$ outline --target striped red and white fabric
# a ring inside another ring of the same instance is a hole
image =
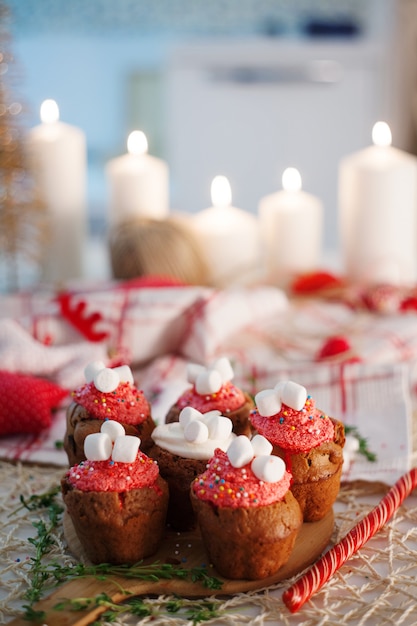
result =
[[[379,315],[366,311],[355,311],[341,303],[322,302],[317,300],[289,301],[282,291],[272,287],[240,288],[220,291],[201,287],[139,287],[115,282],[92,288],[66,291],[64,308],[62,294],[50,292],[24,293],[0,298],[0,362],[3,369],[45,376],[68,388],[74,388],[83,382],[83,368],[89,362],[98,358],[108,363],[129,363],[134,371],[136,381],[151,401],[154,417],[161,422],[169,407],[187,386],[185,371],[188,362],[209,363],[220,355],[229,357],[234,367],[236,383],[251,393],[272,386],[280,379],[292,379],[306,386],[322,410],[358,428],[378,457],[377,464],[356,460],[346,468],[346,477],[379,480],[392,484],[408,468],[411,449],[410,418],[417,377],[417,317],[415,313]],[[55,416],[52,428],[39,436],[4,438],[0,440],[1,457],[66,464],[65,453],[56,449],[55,442],[61,440],[64,432],[64,410]],[[337,334],[349,339],[350,352],[323,360],[317,359],[324,341]]]

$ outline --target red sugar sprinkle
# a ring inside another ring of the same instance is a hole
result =
[[[142,423],[146,419],[149,414],[149,406],[144,394],[129,383],[120,383],[115,392],[103,393],[97,390],[93,382],[91,382],[74,391],[72,395],[75,402],[82,406],[96,419],[108,419],[109,417],[117,421],[133,425]]]
[[[267,505],[281,500],[290,487],[291,474],[286,471],[282,480],[277,483],[267,483],[258,479],[253,473],[249,463],[245,468],[239,469],[232,467],[225,452],[216,449],[215,454],[208,465],[208,469],[193,482],[192,487],[197,496],[206,501],[216,502],[220,497],[222,501],[221,506],[236,508],[240,506],[249,507]],[[245,481],[245,487],[241,486],[242,477]]]
[[[295,453],[302,452],[307,452],[312,448],[319,446],[323,442],[332,440],[334,436],[334,426],[331,420],[326,417],[321,411],[315,408],[314,401],[309,399],[309,413],[302,411],[296,411],[284,405],[280,412],[274,416],[266,418],[260,415],[258,411],[254,411],[250,417],[251,422],[255,429],[269,440],[273,444]]]
[[[207,395],[207,394],[202,395],[197,393],[194,386],[187,390],[178,400],[176,404],[181,410],[188,405],[204,413],[214,410],[220,410],[222,414],[236,410],[240,408],[245,404],[246,400],[244,393],[230,382],[228,382],[216,393]]]
[[[159,471],[158,465],[151,459],[139,451],[136,462],[132,464],[128,464],[109,460],[105,461],[92,461],[86,460],[77,465],[70,468],[66,475],[70,483],[75,487],[83,491],[110,491],[121,492],[153,485],[158,477]],[[150,463],[145,463],[147,459]]]

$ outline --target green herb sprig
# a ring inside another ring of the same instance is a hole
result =
[[[125,578],[157,582],[162,579],[188,579],[194,582],[201,582],[204,587],[214,590],[221,589],[222,581],[210,575],[206,567],[197,567],[186,569],[172,564],[155,562],[148,565],[141,561],[133,565],[123,565],[101,564],[88,566],[82,563],[64,565],[54,560],[45,561],[56,544],[55,531],[59,525],[64,509],[62,501],[58,501],[61,487],[57,486],[42,494],[35,494],[27,498],[20,496],[21,505],[11,515],[16,513],[24,508],[30,511],[45,511],[46,518],[32,523],[37,532],[37,536],[27,539],[35,549],[35,556],[28,560],[30,587],[23,597],[30,602],[24,605],[24,620],[37,621],[44,619],[44,612],[35,610],[34,606],[40,599],[46,589],[71,579],[90,576],[95,577],[100,580],[111,580],[111,576],[121,576]],[[177,611],[186,609],[188,618],[196,622],[209,619],[214,616],[216,602],[197,602],[182,600],[166,602],[166,610],[173,613],[175,606]],[[90,606],[97,602],[110,602],[108,611],[110,616],[119,605],[115,604],[104,593],[94,598],[86,598],[66,601],[77,607],[88,602]],[[132,599],[129,602],[129,611],[149,610],[142,600]],[[114,585],[120,586],[114,581]],[[126,612],[126,606],[122,609]]]
[[[27,498],[22,495],[19,496],[20,506],[8,515],[10,516],[15,514],[24,508],[31,511],[47,508],[47,509],[51,508],[56,512],[57,516],[63,512],[63,507],[56,499],[60,491],[60,486],[56,485],[46,492],[41,494],[34,494]]]
[[[51,550],[56,543],[54,533],[60,521],[64,509],[62,503],[57,501],[57,497],[60,492],[60,486],[55,486],[48,491],[42,494],[34,494],[27,498],[22,495],[20,497],[21,506],[13,512],[16,513],[24,508],[31,511],[46,509],[47,517],[46,521],[42,519],[31,524],[37,529],[37,535],[28,539],[35,549],[35,556],[29,559],[31,585],[23,597],[31,603],[23,606],[26,610],[26,615],[32,619],[36,619],[40,616],[33,609],[33,604],[39,600],[49,576],[45,571],[43,563],[43,559]]]
[[[221,600],[207,600],[193,601],[182,598],[175,598],[159,602],[157,606],[143,599],[137,597],[133,597],[129,599],[122,604],[115,604],[107,594],[102,593],[92,597],[82,597],[69,600],[64,600],[54,606],[54,610],[68,610],[72,611],[93,610],[97,608],[105,609],[101,616],[101,618],[108,622],[113,622],[119,614],[128,613],[140,618],[147,617],[155,618],[165,613],[177,613],[182,615],[186,619],[194,624],[220,616]],[[98,626],[99,622],[95,622],[93,626]]]
[[[127,579],[134,579],[153,582],[161,580],[184,579],[188,579],[194,582],[201,582],[205,588],[216,590],[222,588],[222,581],[210,575],[206,567],[196,567],[189,569],[167,563],[155,562],[151,564],[145,564],[141,561],[132,565],[115,565],[103,563],[96,565],[86,565],[82,563],[78,563],[74,565],[63,565],[55,561],[39,566],[38,571],[42,576],[45,582],[52,582],[57,584],[69,579],[75,578],[94,577],[100,580],[104,580],[110,576],[120,576]]]

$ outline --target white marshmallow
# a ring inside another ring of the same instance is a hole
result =
[[[119,376],[115,370],[110,368],[105,368],[94,375],[94,384],[96,388],[100,391],[104,393],[109,393],[115,390],[118,386],[120,381]]]
[[[198,375],[205,371],[206,369],[205,367],[199,364],[192,363],[188,363],[186,370],[186,373],[187,381],[192,384],[195,384]]]
[[[107,434],[110,438],[113,443],[117,437],[125,435],[125,430],[122,424],[114,420],[105,420],[100,428],[100,432]]]
[[[101,361],[96,361],[91,362],[85,367],[84,372],[85,378],[87,383],[89,383],[93,381],[96,374],[107,366]]]
[[[227,439],[231,434],[233,425],[231,420],[224,416],[217,414],[218,412],[213,411],[209,413],[204,415],[204,423],[208,426],[209,439]]]
[[[131,435],[125,435],[123,436],[117,437],[114,443],[112,454],[112,458],[115,462],[130,463],[134,462],[136,459],[140,443],[140,439],[138,437]]]
[[[197,420],[201,420],[203,417],[202,413],[193,407],[188,406],[181,410],[179,417],[179,422],[184,429],[192,421]]]
[[[219,416],[221,415],[221,411],[219,410],[212,410],[202,414],[201,420],[207,423],[215,416]]]
[[[198,420],[193,420],[187,424],[184,430],[184,437],[188,442],[195,443],[202,443],[206,441],[209,437],[209,433],[207,425],[202,422]]]
[[[277,393],[274,389],[266,389],[259,392],[255,395],[255,402],[260,415],[264,417],[270,417],[277,414],[281,409],[281,401]]]
[[[205,370],[200,374],[198,375],[195,384],[195,388],[197,392],[202,395],[215,393],[221,389],[222,383],[222,379],[220,373],[216,370]]]
[[[120,382],[127,382],[133,385],[134,384],[134,380],[133,375],[131,368],[127,365],[124,365],[113,368],[113,371],[117,373],[119,377]]]
[[[234,372],[229,359],[226,357],[221,357],[213,362],[210,368],[218,371],[221,376],[222,384],[224,384],[232,380],[234,376]]]
[[[288,381],[284,380],[285,381],[279,381],[274,387],[274,389],[278,395],[278,396],[282,401],[282,393],[285,386]]]
[[[258,434],[251,439],[251,442],[255,457],[256,456],[262,456],[271,454],[273,448],[272,444],[263,436]]]
[[[112,441],[108,434],[100,432],[101,433],[92,433],[86,436],[84,443],[84,452],[87,459],[91,461],[100,461],[107,460],[110,458],[112,450]]]
[[[227,450],[227,454],[230,462],[232,466],[236,468],[240,468],[249,463],[253,458],[253,449],[249,438],[244,435],[239,435],[232,442]]]
[[[283,477],[286,469],[284,461],[279,457],[272,455],[262,455],[253,459],[251,466],[252,471],[259,480],[270,483],[274,483],[280,481]]]
[[[294,410],[299,411],[304,407],[307,397],[307,392],[306,388],[299,384],[292,381],[287,381],[283,389],[281,394],[281,398],[282,402]]]

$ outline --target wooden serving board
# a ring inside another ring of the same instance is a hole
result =
[[[202,598],[214,595],[221,596],[228,596],[238,593],[266,588],[295,575],[317,560],[329,543],[334,528],[334,516],[332,511],[319,522],[303,524],[298,536],[289,561],[274,575],[265,579],[255,581],[226,579],[217,574],[214,568],[209,568],[209,573],[223,582],[221,590],[212,590],[190,580],[175,579],[171,580],[160,580],[156,582],[128,579],[120,576],[112,576],[103,581],[92,577],[72,580],[60,586],[53,593],[36,604],[34,608],[47,613],[41,623],[56,626],[88,626],[106,609],[98,608],[88,611],[54,610],[54,606],[63,599],[71,599],[79,597],[94,597],[100,593],[106,593],[117,603],[126,599],[126,595],[121,589],[137,596],[174,594],[190,598]],[[198,530],[180,533],[167,530],[166,535],[157,553],[143,563],[164,562],[181,565],[185,568],[199,567],[207,563],[207,556]],[[87,562],[69,516],[64,514],[64,531],[70,551],[79,560]],[[8,626],[27,626],[28,622],[19,617],[10,622]]]

